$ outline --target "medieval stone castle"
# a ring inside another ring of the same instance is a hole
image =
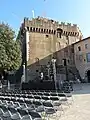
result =
[[[29,20],[28,18],[24,18],[24,22],[22,24],[20,28],[20,38],[23,44],[24,44],[26,44],[27,48],[26,46],[27,61],[26,59],[28,68],[27,70],[28,72],[28,80],[33,79],[34,79],[35,74],[37,69],[39,71],[41,66],[43,66],[47,65],[51,61],[53,57],[56,58],[57,62],[56,60],[57,67],[58,66],[62,64],[62,60],[63,58],[67,58],[68,62],[68,66],[74,66],[73,49],[72,45],[78,41],[82,40],[82,34],[79,28],[76,24],[67,23],[67,24],[63,22],[60,23],[51,19],[50,19],[39,17],[35,18],[31,19],[33,20]],[[24,31],[24,28],[26,28],[26,31]],[[25,39],[26,39],[26,43],[25,43]],[[26,34],[23,33],[27,32],[26,33]],[[24,52],[23,55],[24,57]]]

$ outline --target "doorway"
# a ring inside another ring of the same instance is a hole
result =
[[[88,70],[87,73],[88,82],[90,83],[90,70]]]

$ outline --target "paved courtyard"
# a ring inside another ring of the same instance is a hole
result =
[[[85,84],[78,85],[74,85],[73,99],[74,101],[72,105],[71,104],[70,108],[67,108],[63,111],[65,111],[65,113],[61,115],[61,117],[57,120],[90,120],[90,84],[85,83]]]

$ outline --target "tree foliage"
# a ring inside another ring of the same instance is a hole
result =
[[[10,28],[8,24],[1,23],[0,26],[0,71],[5,70],[17,70],[19,67],[21,63],[21,53],[19,41],[16,41],[15,38],[15,32]]]

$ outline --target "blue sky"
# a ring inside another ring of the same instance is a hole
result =
[[[59,21],[72,22],[70,23],[78,24],[84,36],[85,37],[86,37],[90,36],[90,0],[44,0],[46,1],[42,0],[0,0],[0,21],[4,21],[6,23],[10,24],[11,27],[17,32],[20,26],[20,24],[24,17],[27,17],[32,18],[32,10],[36,11],[35,12],[35,16],[42,16],[44,13],[46,17],[49,17]]]

